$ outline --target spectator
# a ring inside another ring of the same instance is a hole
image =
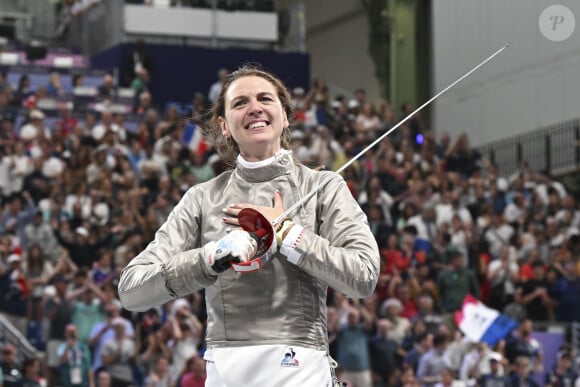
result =
[[[396,371],[398,364],[398,354],[399,344],[395,341],[389,338],[389,334],[392,327],[391,323],[387,320],[383,319],[378,321],[377,335],[371,339],[369,347],[370,352],[371,366],[376,379],[377,379],[386,385],[391,385],[391,376]]]
[[[102,247],[109,243],[113,236],[113,232],[108,232],[102,237],[95,242],[91,242],[89,231],[83,226],[75,227],[73,236],[69,235],[66,239],[62,234],[60,228],[57,227],[57,223],[53,224],[53,229],[60,244],[66,249],[67,249],[73,262],[80,268],[90,268],[97,259],[97,255],[96,252]]]
[[[412,370],[413,374],[417,373],[419,362],[422,356],[431,350],[433,345],[433,334],[428,332],[424,332],[419,334],[415,340],[415,343],[412,349],[405,354],[403,363],[405,367],[407,367]]]
[[[46,86],[46,91],[49,97],[55,98],[60,97],[64,97],[67,93],[62,84],[59,72],[51,72],[48,83]]]
[[[503,246],[509,246],[511,240],[515,233],[513,227],[505,223],[505,219],[501,213],[493,213],[491,219],[491,223],[489,227],[485,232],[484,237],[489,244],[489,251],[493,258],[498,258],[500,251]]]
[[[185,371],[180,380],[180,387],[204,387],[206,378],[205,362],[202,358],[198,356],[194,356],[188,360]]]
[[[545,265],[537,259],[532,264],[533,277],[526,281],[521,281],[516,289],[515,300],[518,304],[525,308],[527,318],[536,321],[548,321],[552,314],[552,303],[549,292],[549,286],[546,277]]]
[[[189,169],[194,178],[195,183],[201,183],[209,180],[216,176],[208,159],[207,161],[203,161],[203,155],[197,152],[190,151],[188,154],[190,163]]]
[[[425,293],[420,295],[417,300],[418,312],[416,316],[414,316],[413,321],[421,321],[425,324],[427,331],[432,332],[436,332],[440,325],[444,322],[442,316],[435,310],[435,306],[433,297],[429,294]]]
[[[386,235],[390,234],[391,228],[387,224],[384,219],[384,215],[380,206],[373,203],[368,210],[367,214],[369,225],[374,236],[377,241],[382,241]]]
[[[489,357],[489,372],[482,374],[478,381],[479,386],[484,387],[511,387],[511,382],[509,378],[502,373],[502,357],[499,353],[492,352]]]
[[[145,383],[145,387],[169,387],[173,385],[172,376],[169,371],[169,361],[167,357],[161,356],[155,361],[155,367],[151,371],[146,379]]]
[[[450,268],[442,270],[439,274],[437,280],[437,286],[439,293],[442,312],[448,313],[460,310],[464,299],[467,294],[471,294],[476,297],[480,297],[480,289],[474,274],[471,270],[464,268],[464,262],[463,253],[456,249],[451,255]]]
[[[61,343],[57,350],[57,355],[59,360],[60,382],[63,387],[73,387],[78,386],[87,387],[93,385],[93,373],[91,367],[91,355],[88,346],[78,340],[78,336],[77,327],[73,324],[68,324],[65,329],[65,342]]]
[[[488,375],[493,373],[499,376],[505,376],[502,364],[501,363],[502,357],[498,353],[493,351],[485,342],[474,343],[472,347],[463,358],[459,374],[460,380],[472,385],[484,375]],[[493,365],[497,368],[492,370],[492,362],[494,361],[499,362]]]
[[[66,278],[60,274],[56,274],[50,281],[56,291],[55,295],[46,300],[45,307],[45,312],[50,322],[46,353],[47,358],[46,362],[49,374],[49,383],[58,383],[58,369],[60,365],[60,359],[58,355],[58,349],[62,342],[66,340],[66,326],[71,323],[72,309],[72,304],[67,296],[67,290],[68,286]]]
[[[154,369],[156,363],[159,358],[164,357],[170,359],[171,355],[170,349],[168,348],[164,339],[164,336],[161,331],[150,331],[145,337],[146,342],[144,344],[145,350],[138,356],[143,369],[147,373]],[[194,352],[190,359],[194,357],[198,356],[197,352]],[[185,368],[187,368],[186,364]]]
[[[380,186],[380,181],[378,177],[374,176],[370,178],[370,179],[365,190],[361,192],[358,198],[359,203],[368,215],[368,210],[374,205],[378,205],[383,215],[384,222],[388,228],[392,228],[394,226],[391,214],[391,207],[393,206],[394,202],[393,198]],[[384,231],[390,231],[389,229]],[[381,234],[381,236],[385,234]]]
[[[105,110],[101,112],[101,121],[91,129],[91,133],[93,138],[98,142],[102,142],[107,134],[110,132],[115,133],[119,133],[121,129],[114,121],[114,116],[110,110]]]
[[[150,74],[152,74],[153,68],[153,58],[147,50],[145,46],[145,40],[139,39],[124,59],[123,64],[122,85],[128,87],[139,71],[145,69]]]
[[[140,116],[144,116],[146,117],[153,114],[157,115],[157,111],[155,109],[153,105],[153,99],[151,94],[148,90],[143,90],[137,97],[137,102],[134,107],[133,110],[134,113]]]
[[[133,384],[133,371],[132,366],[134,363],[136,355],[136,347],[133,339],[127,336],[125,332],[127,321],[121,318],[117,317],[110,321],[114,334],[103,342],[102,351],[102,362],[103,366],[111,376],[111,382],[113,387],[127,387]]]
[[[41,377],[40,374],[40,363],[38,359],[34,358],[28,358],[23,361],[22,370],[22,375],[18,383],[19,387],[40,387],[47,384]]]
[[[577,307],[580,305],[580,280],[577,267],[571,259],[565,261],[563,265],[565,271],[564,276],[558,279],[551,289],[551,295],[554,297],[556,305],[556,317],[558,321],[580,321],[580,308]]]
[[[377,137],[377,133],[381,126],[381,122],[377,113],[375,107],[372,103],[368,102],[361,102],[359,99],[359,106],[362,106],[361,112],[359,114],[356,118],[355,123],[355,127],[358,133],[366,139],[373,140]]]
[[[42,258],[46,257],[50,263],[55,263],[57,260],[59,252],[59,246],[50,225],[44,221],[44,215],[41,210],[37,210],[34,215],[31,222],[27,224],[24,228],[22,247],[26,251],[31,249],[34,245],[41,249]]]
[[[541,345],[536,339],[531,336],[533,329],[533,321],[526,319],[519,323],[518,330],[506,339],[505,357],[509,360],[511,364],[515,364],[519,368],[521,359],[525,359],[530,371],[537,372],[542,371],[543,363],[543,353]],[[519,376],[523,378],[523,374]],[[515,372],[518,372],[517,367]]]
[[[401,231],[401,250],[403,254],[403,263],[398,267],[401,269],[402,275],[406,278],[410,270],[416,270],[418,266],[427,262],[427,252],[423,249],[419,248],[424,246],[417,245],[417,228],[412,225],[406,225]]]
[[[21,372],[19,366],[17,362],[17,351],[15,347],[11,344],[5,343],[2,348],[2,358],[0,364],[2,370],[3,378],[3,387],[20,387]]]
[[[107,371],[103,370],[102,370],[98,372],[96,379],[96,387],[112,387],[112,383],[111,376]]]
[[[11,189],[12,193],[21,193],[23,189],[24,181],[27,175],[31,173],[33,169],[32,166],[32,159],[25,152],[26,150],[22,142],[16,142],[14,145],[14,152],[9,162],[9,177],[11,181]]]
[[[6,268],[0,277],[0,292],[2,299],[0,307],[4,315],[18,330],[21,334],[26,335],[27,318],[27,304],[29,296],[29,287],[27,283],[21,267],[22,258],[16,254],[10,254],[6,260]]]
[[[28,75],[22,74],[19,79],[17,88],[14,92],[12,100],[12,105],[20,108],[23,104],[23,102],[33,94],[33,90],[31,90],[30,85],[30,79]]]
[[[489,306],[502,312],[505,306],[506,306],[514,300],[515,289],[515,285],[517,281],[519,269],[517,264],[510,260],[510,247],[505,244],[500,250],[498,259],[491,261],[488,267],[488,273],[487,275],[491,285],[489,304]]]
[[[101,101],[107,101],[111,102],[116,95],[116,85],[115,87],[113,76],[109,74],[103,76],[102,84],[98,86],[98,96]]]
[[[71,320],[76,328],[79,342],[88,346],[89,344],[93,327],[105,320],[103,310],[104,294],[91,280],[86,278],[87,274],[80,270],[76,273],[85,279],[86,284],[78,289],[78,295],[72,299],[72,307],[73,305]]]
[[[37,146],[39,142],[51,138],[51,133],[49,128],[44,125],[45,114],[40,110],[34,109],[29,112],[29,122],[23,126],[20,130],[20,139],[26,144]]]
[[[15,107],[10,104],[10,90],[6,90],[0,93],[0,117],[3,121],[7,121],[13,124],[15,120],[17,115],[17,111]]]
[[[572,386],[576,382],[577,376],[572,367],[572,360],[571,353],[567,351],[559,352],[556,358],[556,363],[553,370],[546,373],[545,378],[545,387]]]
[[[111,341],[115,336],[115,331],[113,321],[117,323],[124,322],[125,327],[123,335],[129,338],[134,337],[134,329],[130,321],[127,320],[120,316],[121,308],[120,300],[115,299],[104,305],[105,313],[105,321],[96,324],[93,327],[90,335],[89,344],[93,352],[93,371],[98,372],[102,367],[103,352],[105,343]]]
[[[448,367],[444,356],[448,345],[449,340],[447,335],[438,332],[433,339],[433,347],[420,358],[417,371],[417,377],[422,386],[426,387],[431,386],[435,386],[442,379],[441,377],[442,371]]]
[[[466,225],[470,225],[473,224],[473,220],[469,211],[466,206],[462,204],[461,198],[462,192],[461,187],[453,190],[449,190],[444,196],[446,200],[436,206],[437,224],[440,226],[447,222],[448,226],[452,225],[452,220],[454,216],[458,216],[462,223]]]
[[[217,100],[219,95],[222,89],[223,84],[225,80],[229,74],[229,70],[225,68],[218,69],[217,76],[218,80],[210,86],[208,94],[208,101],[213,105]]]
[[[166,325],[169,332],[170,342],[169,348],[173,356],[173,363],[171,369],[172,383],[176,383],[178,378],[184,370],[187,360],[197,353],[197,346],[199,345],[203,331],[202,325],[194,314],[192,314],[189,303],[184,299],[176,299],[171,306],[171,314]]]
[[[389,330],[389,338],[398,344],[396,345],[401,345],[403,339],[409,331],[411,326],[409,319],[401,316],[403,309],[402,303],[397,298],[388,298],[383,304],[381,308],[386,319],[390,323]]]
[[[22,195],[14,194],[7,199],[8,203],[0,216],[0,233],[10,233],[17,238],[15,245],[20,245],[20,243],[24,238],[24,229],[34,216],[37,211],[36,206],[29,194],[23,191]],[[23,209],[23,198],[26,202],[26,207]]]
[[[436,240],[437,235],[436,216],[435,208],[432,204],[428,203],[422,207],[423,208],[420,215],[416,215],[410,218],[407,223],[408,226],[413,226],[416,228],[417,232],[416,244],[420,245],[420,250],[426,251],[428,254],[431,250],[431,246]]]
[[[515,371],[510,379],[512,387],[520,387],[524,386],[529,387],[539,387],[539,384],[534,380],[533,376],[530,372],[530,359],[524,356],[520,356],[515,361]]]
[[[145,68],[141,68],[136,72],[135,77],[131,82],[130,86],[134,91],[137,98],[144,92],[149,90],[150,77],[149,73]]]
[[[412,324],[410,330],[405,336],[401,345],[401,349],[404,351],[408,351],[412,349],[416,343],[420,336],[427,332],[427,329],[424,322],[421,320],[415,320]]]
[[[43,160],[40,158],[32,158],[32,169],[30,173],[24,178],[23,185],[23,192],[28,192],[35,203],[39,203],[43,199],[47,198],[49,196],[50,186],[51,181],[48,177],[44,175],[42,170],[43,164]]]
[[[338,334],[337,339],[337,360],[341,367],[341,377],[349,382],[354,387],[372,387],[372,382],[371,365],[369,355],[368,339],[369,325],[369,318],[367,315],[364,319],[361,315],[365,309],[358,307],[352,307],[347,309],[347,319],[346,323],[337,325]]]
[[[466,387],[465,383],[461,381],[455,380],[454,375],[454,371],[448,368],[445,368],[441,373],[441,380],[440,382],[435,384],[436,387]]]
[[[32,244],[27,250],[26,255],[26,259],[21,266],[30,290],[28,317],[28,321],[40,321],[43,315],[42,308],[42,298],[45,287],[54,273],[54,266],[45,255],[39,244]]]
[[[504,210],[504,218],[508,224],[512,225],[516,229],[523,225],[525,219],[525,215],[527,215],[527,204],[525,201],[523,193],[519,192],[515,192],[512,198],[512,202],[508,202]]]
[[[470,147],[468,138],[466,133],[463,133],[458,136],[456,140],[447,150],[445,154],[445,165],[448,171],[452,171],[459,172],[464,177],[471,176],[476,169],[476,164],[481,156],[476,150]]]

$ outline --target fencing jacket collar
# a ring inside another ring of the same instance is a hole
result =
[[[273,156],[265,160],[254,162],[248,162],[240,155],[238,155],[236,169],[238,176],[249,182],[262,182],[271,180],[283,174],[288,173],[289,169],[288,167],[292,164],[292,151],[284,149],[278,152]]]

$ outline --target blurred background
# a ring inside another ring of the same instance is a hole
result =
[[[71,384],[57,358],[59,345],[75,336],[87,349],[83,369],[95,371],[92,383],[135,385],[172,384],[203,385],[203,336],[206,320],[203,292],[143,314],[130,314],[118,305],[116,286],[120,270],[142,249],[188,187],[207,180],[227,169],[191,118],[210,109],[227,74],[245,63],[256,63],[279,76],[290,89],[294,104],[293,150],[302,163],[334,170],[441,90],[508,43],[510,47],[416,115],[343,174],[353,194],[366,213],[381,250],[382,270],[376,294],[366,300],[349,300],[329,290],[329,334],[332,352],[345,375],[369,375],[351,386],[438,385],[513,385],[525,379],[552,386],[577,384],[580,306],[579,208],[580,178],[580,42],[576,19],[580,14],[579,1],[515,0],[51,0],[0,0],[0,188],[2,195],[0,222],[1,271],[0,336],[5,387],[19,384],[24,375],[50,386]],[[517,328],[497,342],[473,342],[453,319],[467,293],[516,322]],[[122,324],[137,351],[131,360],[111,365],[101,351]],[[361,327],[357,356],[349,356],[341,331]],[[458,273],[474,280],[474,288],[451,288],[447,280]],[[173,329],[177,318],[186,334]]]

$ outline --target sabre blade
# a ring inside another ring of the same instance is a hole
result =
[[[387,131],[362,150],[338,169],[334,172],[339,173],[343,171],[356,161],[369,150],[389,135],[417,113],[447,91],[463,80],[499,54],[510,45],[506,44],[463,75],[424,103]],[[305,196],[299,200],[286,210],[279,216],[271,222],[272,226],[276,226],[277,225],[296,209],[311,198],[321,187],[319,185]]]

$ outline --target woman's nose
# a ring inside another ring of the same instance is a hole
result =
[[[249,101],[249,112],[253,114],[258,114],[262,112],[263,110],[261,103],[257,100],[253,99]]]

